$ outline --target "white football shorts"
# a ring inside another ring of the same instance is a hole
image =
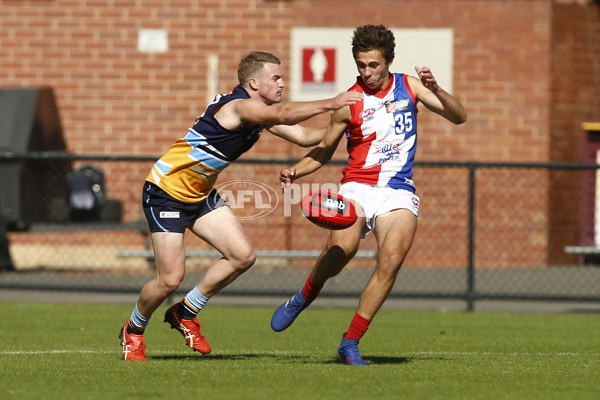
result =
[[[371,231],[375,232],[375,222],[377,217],[388,213],[393,210],[400,209],[405,209],[410,210],[418,219],[418,213],[420,201],[419,197],[407,190],[384,187],[377,187],[366,184],[355,182],[348,182],[340,186],[338,193],[343,196],[356,202],[363,208],[366,220],[366,226],[363,228],[362,239]],[[359,210],[356,212],[361,216]]]

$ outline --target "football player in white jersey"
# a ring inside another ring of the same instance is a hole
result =
[[[357,310],[338,347],[338,355],[347,365],[369,365],[362,358],[357,346],[392,288],[401,266],[411,246],[416,231],[419,202],[412,180],[412,165],[416,147],[416,107],[418,102],[456,125],[466,122],[467,114],[460,101],[439,86],[429,67],[415,67],[416,76],[389,72],[394,59],[395,41],[392,31],[383,26],[364,25],[355,29],[352,41],[352,52],[359,74],[356,84],[349,90],[361,92],[363,100],[333,112],[329,128],[322,141],[294,166],[281,171],[280,178],[283,189],[297,179],[315,171],[330,160],[344,133],[348,140],[349,163],[343,170],[343,178],[339,193],[353,202],[357,210],[358,220],[351,226],[342,230],[332,230],[326,245],[304,285],[294,296],[275,311],[271,323],[272,329],[278,332],[288,328],[296,318],[317,296],[326,281],[339,273],[357,252],[361,238],[371,230],[375,235],[378,249],[377,261],[373,274],[362,292]]]

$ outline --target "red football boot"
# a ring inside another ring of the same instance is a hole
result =
[[[127,327],[129,324],[129,320],[121,330],[119,337],[121,339],[122,349],[122,357],[124,360],[135,361],[145,361],[147,360],[145,355],[146,351],[146,346],[144,342],[144,336],[142,335],[131,334],[127,333]]]
[[[164,321],[165,322],[171,324],[171,329],[175,329],[181,333],[184,337],[187,345],[195,351],[205,354],[209,354],[212,350],[208,342],[201,334],[199,329],[201,326],[196,318],[192,320],[183,319],[179,313],[179,304],[175,304],[166,311]]]

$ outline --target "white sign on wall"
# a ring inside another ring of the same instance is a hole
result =
[[[161,29],[141,29],[138,33],[138,51],[145,53],[162,53],[167,52],[169,47],[168,42],[168,31]]]
[[[354,28],[299,28],[292,28],[291,37],[291,93],[290,97],[292,101],[307,101],[330,97],[351,87],[356,81],[357,72],[351,50],[351,41]],[[432,29],[391,29],[395,37],[395,58],[390,70],[394,72],[405,73],[416,76],[414,66],[426,66],[430,67],[439,84],[447,91],[452,92],[453,48],[453,29],[448,28]]]

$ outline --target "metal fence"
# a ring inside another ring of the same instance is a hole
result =
[[[600,273],[596,236],[595,207],[600,192],[596,185],[597,166],[593,164],[522,164],[429,162],[416,164],[414,178],[421,203],[417,235],[390,296],[396,298],[443,298],[464,300],[470,310],[479,299],[536,300],[600,301]],[[151,242],[141,208],[142,184],[156,157],[86,156],[49,153],[0,154],[0,212],[7,230],[0,251],[0,288],[116,292],[137,292],[154,274]],[[329,232],[312,224],[302,216],[299,203],[302,196],[312,190],[336,187],[341,177],[342,161],[331,162],[313,175],[302,179],[284,195],[279,191],[278,172],[295,160],[261,160],[241,159],[219,175],[218,188],[241,221],[258,252],[257,263],[221,293],[232,295],[290,295],[303,284],[318,253],[324,246]],[[66,181],[67,173],[87,165],[94,165],[104,172],[108,209],[85,220],[75,220],[66,200],[68,192]],[[359,254],[342,273],[329,281],[322,292],[323,296],[358,296],[375,266],[376,245],[372,234],[362,241]],[[198,282],[206,269],[220,255],[188,231],[186,239],[187,260],[186,277],[178,292],[185,293]]]

